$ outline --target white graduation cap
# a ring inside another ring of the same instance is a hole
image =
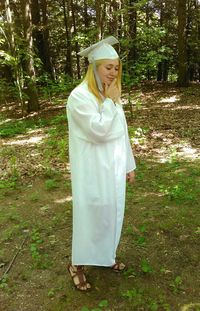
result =
[[[120,42],[115,38],[116,37],[110,36],[98,42],[83,50],[78,53],[81,56],[83,56],[88,58],[89,63],[91,63],[96,60],[105,59],[114,59],[119,58],[119,56],[116,51],[112,46],[113,45]]]

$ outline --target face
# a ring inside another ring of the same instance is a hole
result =
[[[109,86],[114,79],[117,78],[119,70],[119,60],[117,59],[113,60],[105,60],[102,64],[97,67],[97,72],[102,83],[102,84],[106,84]]]

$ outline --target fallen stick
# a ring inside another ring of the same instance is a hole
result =
[[[0,283],[8,273],[9,272],[17,257],[20,251],[22,250],[23,246],[25,243],[28,237],[28,235],[27,235],[21,244],[18,250],[14,256],[9,264],[9,265],[6,270],[3,274],[1,278],[0,279]]]

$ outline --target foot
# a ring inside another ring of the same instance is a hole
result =
[[[76,288],[82,291],[86,291],[91,288],[91,286],[86,280],[86,278],[84,272],[84,267],[82,266],[77,266],[69,264],[68,266],[68,270],[70,274],[74,284]]]
[[[121,263],[116,263],[112,266],[110,267],[116,272],[120,272],[125,270],[126,268],[125,264]]]

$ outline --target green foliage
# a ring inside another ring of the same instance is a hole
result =
[[[81,311],[101,311],[105,310],[109,311],[110,310],[104,308],[108,308],[109,304],[107,300],[101,300],[98,305],[98,307],[92,308],[91,309],[85,306],[81,308]]]
[[[67,98],[67,97],[69,93],[74,87],[80,83],[80,80],[74,80],[70,77],[67,75],[63,74],[59,75],[57,79],[54,82],[47,73],[45,73],[39,77],[37,81],[41,86],[40,89],[41,94],[43,98],[48,99],[52,102],[56,104],[54,96],[57,96],[62,95],[62,98]]]
[[[46,147],[44,155],[45,161],[44,167],[45,166],[47,166],[48,170],[49,161],[52,157],[52,155],[54,155],[60,160],[63,162],[67,162],[67,147],[68,149],[67,142],[67,126],[66,113],[58,115],[51,120],[50,124],[52,125],[48,131],[48,137],[45,142],[46,142]]]
[[[150,80],[156,78],[158,68],[158,64],[165,60],[171,61],[169,60],[173,57],[173,52],[171,48],[165,44],[161,43],[166,35],[167,31],[164,27],[159,27],[157,24],[153,25],[152,23],[151,27],[144,25],[140,20],[141,28],[138,23],[138,30],[136,40],[126,39],[121,42],[122,47],[125,46],[129,47],[134,46],[137,51],[140,51],[138,55],[136,60],[131,62],[130,60],[124,65],[125,70],[123,78],[123,83],[129,88],[134,85],[138,85],[142,81],[148,79]]]
[[[159,186],[160,190],[160,192],[164,193],[170,200],[173,200],[178,202],[181,201],[192,201],[196,200],[196,196],[192,188],[188,188],[187,184],[177,184],[173,186],[167,186],[161,185]]]
[[[143,225],[139,227],[139,230],[140,234],[136,233],[135,236],[135,240],[137,245],[141,246],[145,246],[146,242],[146,237],[144,235],[146,232],[146,227],[147,226]]]
[[[34,201],[38,201],[40,197],[40,195],[38,191],[33,193],[32,193],[30,197],[30,200],[36,202]]]
[[[152,273],[154,271],[152,267],[150,266],[149,262],[145,259],[142,260],[140,266],[141,264],[141,269],[145,274]]]
[[[31,240],[30,249],[31,255],[33,262],[33,268],[38,269],[46,269],[48,268],[53,264],[49,261],[48,254],[42,252],[42,250],[41,246],[43,242],[43,240],[42,240],[39,232],[37,229],[33,229],[31,233]]]
[[[196,234],[200,234],[200,228],[199,226],[195,232]]]
[[[181,277],[182,276],[177,276],[174,280],[174,281],[170,283],[170,287],[172,291],[174,294],[178,294],[182,289],[183,291],[183,281]]]
[[[8,104],[7,101],[12,100],[17,100],[18,98],[18,91],[16,85],[14,85],[10,83],[9,84],[7,80],[2,78],[0,80],[0,103],[3,103]]]
[[[136,273],[134,269],[130,267],[128,269],[123,272],[123,275],[127,277],[135,277],[136,275]]]
[[[127,290],[126,291],[122,293],[122,297],[128,300],[131,308],[136,307],[141,307],[141,310],[155,311],[160,310],[167,311],[171,311],[170,305],[167,303],[166,302],[165,298],[160,295],[159,294],[158,299],[151,299],[153,298],[147,296],[144,290],[140,288],[139,289],[134,287],[134,288]]]
[[[1,279],[0,284],[0,289],[5,290],[3,291],[8,291],[9,290],[8,285],[7,281],[8,283],[8,274],[5,274],[3,278]]]
[[[30,120],[26,119],[28,120],[18,120],[12,121],[14,120],[9,120],[6,122],[0,122],[0,137],[4,138],[7,137],[13,137],[20,134],[24,134],[28,132],[28,130],[32,130],[37,128],[40,127],[45,126],[47,125],[49,121],[44,119]]]
[[[11,121],[0,125],[0,136],[3,137],[11,137],[20,134],[26,133],[28,127],[24,121]]]
[[[143,305],[144,301],[144,296],[143,298],[144,291],[141,289],[133,288],[129,290],[126,290],[126,291],[122,293],[122,297],[123,297],[129,300],[130,302],[131,300],[131,305],[135,307]]]
[[[47,190],[52,190],[58,188],[58,184],[56,180],[54,179],[49,179],[45,181],[45,186]]]
[[[145,128],[138,127],[138,128],[133,127],[129,127],[129,136],[131,141],[138,144],[143,145],[145,143],[146,139],[146,135],[149,131],[149,129]]]
[[[4,190],[15,189],[17,185],[17,179],[16,177],[12,177],[7,180],[0,180],[0,189]]]

